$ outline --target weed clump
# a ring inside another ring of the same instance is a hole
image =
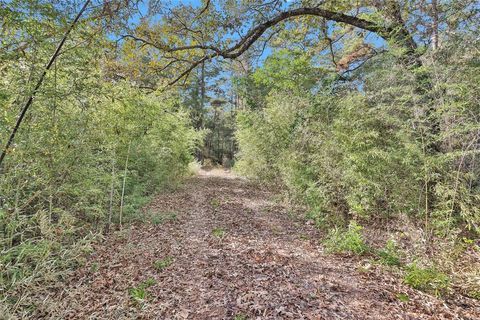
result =
[[[401,265],[400,258],[398,253],[398,249],[395,242],[395,241],[391,240],[391,239],[387,241],[385,248],[382,249],[378,251],[377,250],[378,262],[384,265],[391,266],[397,266],[397,267]]]
[[[347,229],[335,228],[330,231],[324,243],[328,253],[345,253],[347,252],[356,254],[361,255],[367,252],[369,248],[365,243],[361,232],[363,229],[363,227],[359,225],[354,221],[352,220],[349,225]]]
[[[159,225],[164,223],[172,221],[176,221],[178,218],[176,213],[174,212],[158,212],[154,214],[150,214],[150,220],[151,224],[155,225]]]
[[[129,289],[128,292],[131,299],[133,303],[137,304],[141,304],[140,305],[144,303],[147,297],[147,291],[146,289],[156,284],[156,281],[152,278],[150,278],[145,281],[141,283],[137,286]]]
[[[225,234],[226,233],[224,229],[222,228],[217,227],[212,230],[212,235],[218,238],[223,238]]]
[[[406,267],[406,273],[404,277],[404,282],[408,285],[416,289],[424,291],[430,293],[432,293],[438,296],[443,292],[447,290],[449,286],[450,280],[448,276],[432,267],[424,268],[420,267],[415,263],[414,263]]]
[[[158,271],[162,271],[168,267],[174,262],[173,257],[169,256],[159,260],[156,260],[153,265],[154,265],[154,268]]]
[[[211,206],[215,209],[219,207],[221,203],[219,199],[215,198],[213,198],[210,202]]]

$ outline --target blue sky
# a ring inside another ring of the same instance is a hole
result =
[[[202,0],[171,0],[162,2],[163,4],[168,5],[174,6],[182,4],[191,5],[200,9],[203,5]],[[266,58],[272,54],[272,47],[267,46],[264,51],[262,55],[255,61],[253,61],[256,67],[263,65]],[[367,38],[367,41],[372,44],[376,47],[380,47],[385,45],[385,41],[379,37],[374,34],[370,33]],[[147,2],[140,5],[140,9],[144,15],[147,12],[148,6]],[[132,18],[131,23],[135,24],[139,22],[140,16]],[[285,4],[285,10],[289,5],[290,4]],[[247,30],[248,26],[245,26],[245,33]],[[227,76],[224,72],[222,76]],[[292,0],[287,2],[293,2]],[[214,79],[210,79],[211,82]]]
[[[201,0],[170,0],[162,2],[167,5],[170,4],[173,6],[182,4],[191,5],[195,7],[202,8],[203,4]],[[386,44],[384,40],[374,34],[369,34],[367,40],[369,42],[375,46],[378,47],[384,46]],[[147,0],[139,6],[143,14],[146,13],[148,6],[148,0]],[[267,47],[265,51],[260,60],[262,60],[272,52],[271,48]],[[139,16],[135,17],[130,21],[134,24],[139,21]],[[287,0],[287,2],[294,2],[294,0]],[[287,3],[286,8],[290,5]]]

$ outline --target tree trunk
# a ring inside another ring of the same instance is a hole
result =
[[[432,46],[433,50],[437,50],[438,48],[438,13],[437,0],[432,0],[432,14],[433,18],[432,31]]]
[[[124,174],[122,186],[121,201],[120,208],[119,221],[120,227],[120,231],[122,228],[122,222],[123,214],[124,200],[125,190],[126,180],[128,168],[129,154],[130,154],[131,142],[129,142],[127,153],[124,170]]]
[[[112,162],[111,179],[110,193],[109,202],[109,211],[107,229],[107,233],[108,231],[109,233],[112,220],[113,204],[114,193],[115,185],[115,152],[113,152]]]

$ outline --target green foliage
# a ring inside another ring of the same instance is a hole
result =
[[[301,119],[297,117],[298,113],[308,105],[308,100],[301,98],[293,97],[293,100],[287,93],[275,93],[268,97],[267,102],[268,107],[261,111],[252,111],[246,110],[238,113],[237,120],[237,130],[236,137],[238,142],[241,147],[238,157],[239,159],[236,165],[236,170],[247,177],[265,182],[275,182],[279,180],[282,168],[280,166],[288,155],[288,147],[295,131],[296,127],[301,125]]]
[[[339,228],[335,228],[330,231],[327,238],[324,242],[327,252],[334,253],[346,253],[344,252],[353,253],[359,255],[366,253],[369,249],[365,243],[361,232],[363,227],[359,225],[354,221],[352,220],[346,230],[343,230]]]
[[[88,230],[101,231],[111,218],[112,223],[120,222],[120,206],[124,177],[125,183],[123,206],[123,222],[139,220],[140,210],[158,190],[177,184],[187,172],[197,134],[189,126],[188,116],[184,112],[175,110],[175,98],[164,95],[161,103],[159,95],[144,96],[123,84],[117,88],[103,88],[112,91],[118,102],[92,97],[91,105],[86,113],[80,107],[65,100],[61,109],[62,115],[52,121],[48,103],[39,98],[36,102],[29,130],[20,131],[17,140],[20,144],[7,156],[0,183],[2,194],[2,214],[0,218],[0,230],[2,241],[2,254],[18,252],[12,259],[3,260],[2,268],[8,266],[11,271],[4,276],[4,282],[19,283],[18,278],[33,276],[26,269],[35,270],[45,256],[57,256],[62,245],[71,245]],[[162,221],[176,219],[170,212]],[[17,272],[11,264],[21,266],[23,272]],[[29,243],[30,238],[39,239]]]
[[[382,264],[389,266],[400,266],[401,263],[396,244],[393,240],[388,240],[386,244],[385,248],[382,249],[376,252],[379,258],[379,262]]]
[[[212,230],[212,235],[218,238],[223,238],[225,234],[225,230],[223,228],[217,227]]]
[[[316,68],[312,67],[313,63],[311,57],[299,50],[294,50],[282,49],[267,58],[263,67],[257,70],[252,76],[254,83],[259,86],[263,86],[266,90],[270,91],[274,89],[279,89],[287,91],[305,90],[309,90],[315,85],[318,74]]]
[[[151,223],[154,225],[158,225],[162,224],[163,220],[162,216],[158,215],[154,215],[152,216],[151,217]]]
[[[143,286],[145,286],[147,288],[152,286],[156,284],[156,283],[155,279],[151,278],[148,278],[147,280],[143,282]]]
[[[474,299],[480,300],[480,290],[472,290],[467,293],[468,296]]]
[[[147,289],[152,286],[156,284],[156,281],[152,278],[150,278],[145,281],[141,283],[137,286],[129,289],[128,292],[131,299],[133,303],[138,304],[140,305],[144,303],[147,298]]]
[[[261,106],[254,104],[237,114],[237,137],[239,151],[235,169],[241,174],[264,183],[283,186],[293,201],[309,207],[308,217],[320,227],[343,225],[353,218],[360,217],[364,219],[406,215],[427,224],[426,229],[434,230],[435,234],[443,237],[458,234],[459,229],[478,234],[480,222],[478,178],[480,174],[478,162],[478,120],[480,116],[474,88],[478,82],[479,66],[477,59],[471,55],[474,45],[479,43],[468,35],[469,42],[454,38],[421,68],[415,71],[406,71],[393,56],[386,55],[378,57],[364,67],[355,84],[338,83],[321,74],[314,86],[299,83],[299,90],[293,90],[276,82],[277,87],[270,88],[269,75],[280,68],[279,64],[288,70],[296,62],[274,59],[255,72],[255,77],[266,80],[260,83],[266,88]],[[439,133],[432,134],[434,121],[441,123]],[[430,151],[434,145],[438,145],[439,152]],[[424,89],[427,85],[432,87],[431,91]]]
[[[162,271],[171,265],[174,261],[173,257],[169,256],[166,257],[161,259],[154,262],[154,267],[158,272]]]
[[[242,314],[236,314],[234,318],[234,320],[246,320],[248,319],[246,315]]]
[[[397,299],[402,302],[408,302],[410,299],[408,295],[404,293],[398,293],[397,295]]]
[[[326,97],[308,97],[298,98],[276,93],[269,97],[267,107],[261,111],[247,111],[239,114],[237,139],[240,146],[239,159],[235,168],[242,174],[265,182],[285,184],[293,198],[309,205],[311,213],[320,224],[325,220],[336,221],[339,217],[332,214],[352,212],[365,217],[381,212],[387,215],[401,210],[407,212],[415,210],[418,201],[415,194],[422,191],[416,175],[420,152],[409,145],[409,140],[392,131],[393,123],[385,123],[385,119],[389,119],[389,114],[378,108],[373,108],[359,95],[351,95],[343,99],[334,101]],[[405,179],[413,182],[405,185]],[[335,119],[331,119],[336,109]]]
[[[64,270],[81,264],[89,246],[91,234],[97,234],[119,223],[121,211],[123,223],[137,220],[143,207],[157,191],[178,185],[187,173],[192,154],[202,136],[191,127],[189,114],[180,103],[180,97],[175,90],[156,91],[146,95],[134,82],[111,78],[105,47],[109,47],[108,37],[89,23],[78,24],[67,41],[65,50],[47,75],[0,170],[0,291],[14,300],[22,295],[22,307],[29,304],[30,285],[41,285],[42,281],[55,283]],[[0,140],[3,145],[14,125],[21,105],[54,49],[59,36],[65,31],[70,12],[57,11],[61,6],[53,6],[41,1],[36,4],[12,1],[12,10],[1,11],[6,23],[0,32]],[[20,41],[26,46],[21,51],[15,48]]]
[[[99,267],[99,263],[96,263],[96,262],[92,264],[90,270],[90,271],[94,273],[98,271],[100,266]]]
[[[131,288],[129,290],[129,295],[131,299],[134,303],[137,303],[142,304],[146,298],[146,292],[145,287],[141,286],[133,288]]]
[[[404,282],[413,288],[439,295],[447,290],[449,286],[450,280],[448,276],[434,268],[423,268],[418,266],[414,263],[407,267],[405,276],[404,277]]]
[[[214,198],[212,199],[211,199],[210,203],[213,208],[216,209],[220,206],[221,203],[219,199],[215,198]]]

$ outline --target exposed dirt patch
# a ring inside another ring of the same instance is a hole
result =
[[[359,267],[365,262],[358,258],[338,257],[325,254],[318,241],[319,235],[317,230],[272,201],[274,193],[254,186],[225,172],[209,171],[189,180],[183,188],[172,193],[159,195],[147,209],[159,212],[174,212],[177,218],[156,226],[152,225],[135,226],[120,236],[113,236],[97,247],[89,262],[75,273],[65,288],[46,300],[40,310],[46,317],[72,319],[334,319],[480,319],[480,306],[470,303],[460,306],[447,304],[443,301],[407,287],[394,277],[374,267],[366,271]],[[138,287],[149,279],[155,279],[145,290],[146,294],[143,302],[136,302],[129,296],[129,289]],[[155,267],[155,262],[169,257],[173,258],[172,263],[161,270]],[[400,301],[399,294],[409,295],[407,303]]]

